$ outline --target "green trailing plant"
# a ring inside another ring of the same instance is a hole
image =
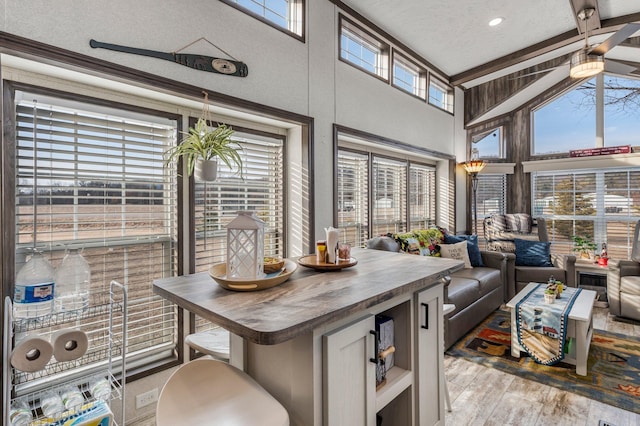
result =
[[[187,162],[187,168],[189,176],[193,174],[197,159],[212,160],[218,158],[231,169],[237,168],[238,172],[242,175],[242,159],[239,153],[242,149],[240,145],[231,139],[234,131],[231,127],[224,124],[220,124],[215,128],[211,129],[207,124],[207,120],[203,117],[199,118],[194,127],[190,127],[188,132],[182,132],[186,135],[179,144],[169,149],[165,153],[167,165],[181,158]]]
[[[574,245],[573,251],[579,253],[585,257],[590,257],[597,247],[597,245],[588,237],[574,236],[571,237]]]

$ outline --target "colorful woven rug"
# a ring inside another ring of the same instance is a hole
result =
[[[575,366],[562,362],[549,366],[537,363],[523,352],[520,358],[511,357],[510,312],[498,310],[448,350],[447,354],[464,358],[474,362],[583,396],[626,410],[640,414],[640,339],[595,329],[590,349],[586,376],[578,376],[575,372]]]

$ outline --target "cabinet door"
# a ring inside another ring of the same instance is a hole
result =
[[[357,425],[375,426],[376,416],[375,395],[376,391],[375,378],[375,364],[369,360],[375,357],[375,340],[371,332],[375,330],[375,324],[374,317],[370,315],[356,322],[323,335],[323,368],[324,384],[323,389],[324,411],[324,426],[334,426]]]
[[[417,424],[421,426],[444,425],[444,395],[443,344],[444,340],[442,311],[443,301],[443,288],[441,284],[417,293],[416,313],[415,317],[417,322],[416,328],[417,332],[416,359],[417,377],[416,408]]]

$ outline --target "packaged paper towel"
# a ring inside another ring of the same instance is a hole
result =
[[[339,238],[339,228],[330,227],[325,229],[326,234],[327,254],[327,263],[336,263],[337,259],[336,255]]]

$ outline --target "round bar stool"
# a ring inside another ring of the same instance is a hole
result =
[[[450,412],[452,411],[449,392],[448,390],[446,378],[445,376],[444,383],[445,399],[447,411]],[[456,309],[455,304],[443,304],[443,316],[445,316],[451,313]]]
[[[156,426],[185,426],[214,424],[221,426],[289,426],[289,415],[282,405],[253,379],[249,375],[225,362],[206,358],[201,358],[183,365],[173,373],[161,391],[156,411]]]
[[[209,355],[216,359],[225,361],[229,361],[230,353],[230,338],[229,331],[220,327],[217,327],[212,329],[188,335],[185,339],[185,343],[195,350]]]

